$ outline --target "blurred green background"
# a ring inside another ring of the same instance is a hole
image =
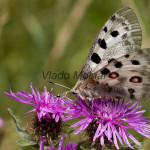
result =
[[[119,9],[124,6],[130,6],[136,13],[142,28],[143,34],[143,39],[142,48],[150,47],[150,0],[0,0],[0,87],[1,91],[0,98],[0,115],[5,121],[5,126],[0,131],[4,129],[5,133],[2,141],[0,143],[0,149],[7,150],[15,150],[20,148],[15,142],[19,137],[16,132],[14,123],[7,110],[7,108],[11,108],[18,116],[23,117],[25,112],[30,111],[31,107],[13,100],[2,93],[5,92],[9,92],[9,86],[15,91],[24,90],[30,92],[30,83],[32,82],[33,86],[38,88],[42,92],[44,85],[50,90],[53,86],[54,90],[54,94],[62,93],[67,90],[57,86],[48,84],[48,76],[45,80],[43,77],[48,71],[52,71],[52,73],[60,73],[64,70],[64,73],[69,73],[70,77],[69,79],[49,79],[55,82],[62,84],[71,88],[77,80],[72,79],[75,70],[79,72],[82,66],[94,40],[98,32],[110,16]],[[143,141],[143,145],[142,150],[150,150],[150,140],[141,138],[142,137],[135,134],[136,138],[141,141]],[[150,117],[150,101],[142,102],[143,108],[148,111],[144,114]],[[31,149],[30,147],[25,149]]]

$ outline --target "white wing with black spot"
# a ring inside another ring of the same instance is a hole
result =
[[[109,95],[112,97],[116,97],[116,96],[128,99],[135,100],[145,100],[149,98],[150,98],[150,49],[144,49],[140,50],[137,50],[133,52],[127,54],[113,61],[99,71],[95,73],[94,77],[100,77],[101,75],[101,78],[93,79],[95,83],[99,83],[95,86],[95,90],[98,94],[101,88],[101,96],[104,95]]]
[[[124,7],[116,12],[115,14],[110,17],[110,18],[103,27],[98,34],[85,62],[81,70],[80,75],[80,76],[84,78],[84,74],[92,74],[96,72],[106,65],[111,61],[117,58],[134,50],[139,49],[140,49],[141,45],[142,37],[142,32],[137,18],[134,12],[131,8],[127,7]]]

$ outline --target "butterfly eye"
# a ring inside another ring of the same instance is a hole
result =
[[[72,94],[70,95],[77,95],[77,91],[76,93],[73,89],[70,93]]]
[[[61,96],[59,94],[55,97],[59,98]]]

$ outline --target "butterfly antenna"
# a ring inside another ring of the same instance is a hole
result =
[[[68,91],[69,93],[70,91],[70,90],[63,93],[56,96],[56,97],[60,97],[64,95],[67,95]]]
[[[65,88],[70,90],[72,89],[68,87],[55,82],[49,81],[48,80],[49,83],[57,85]]]
[[[70,91],[71,90],[67,91],[61,94],[62,95],[67,95],[68,91],[69,93]]]

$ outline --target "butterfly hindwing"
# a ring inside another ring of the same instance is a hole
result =
[[[150,95],[149,91],[150,89],[150,53],[149,55],[150,49],[141,49],[143,50],[138,50],[127,54],[113,61],[93,75],[93,77],[102,77],[93,79],[95,83],[98,83],[95,87],[97,93],[100,93],[97,91],[101,88],[104,90],[101,90],[101,95],[109,95],[112,97],[119,96],[117,97],[122,97],[127,99],[136,100],[146,100]]]
[[[84,76],[84,74],[89,74],[94,73],[106,65],[113,59],[119,58],[121,56],[132,51],[140,48],[141,47],[142,35],[141,27],[140,26],[136,16],[134,12],[131,8],[127,7],[124,7],[118,11],[113,15],[110,18],[103,27],[98,34],[85,62],[81,70],[80,75],[80,76]]]

